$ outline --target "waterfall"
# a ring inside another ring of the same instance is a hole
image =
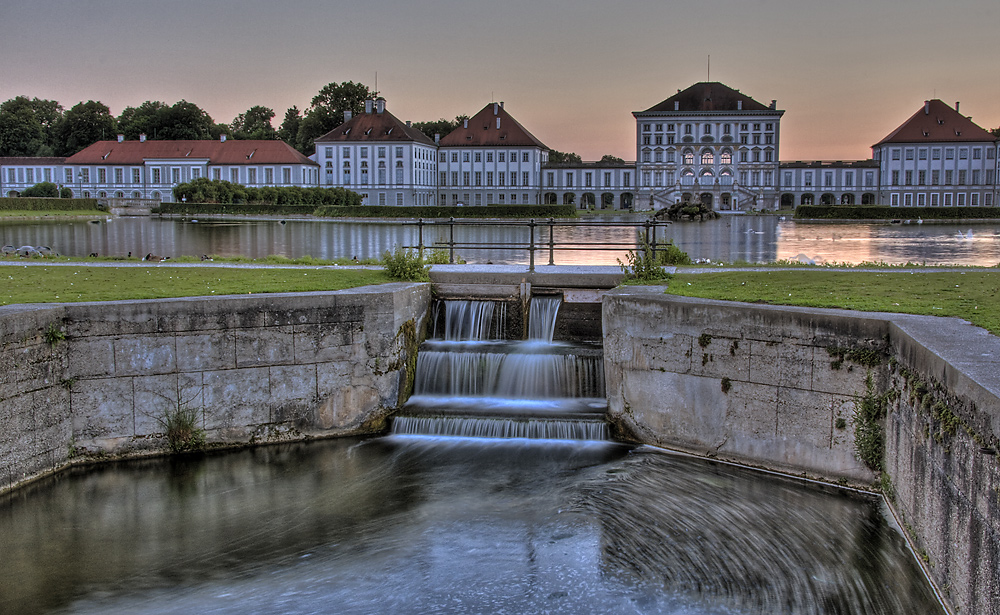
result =
[[[524,341],[507,340],[505,304],[486,301],[442,301],[435,307],[435,322],[443,309],[443,327],[435,326],[435,338],[423,343],[418,354],[413,396],[392,423],[392,434],[500,438],[603,440],[608,438],[605,421],[606,401],[603,373],[603,353],[599,347],[553,342],[556,320],[561,301],[560,297],[534,297],[529,308],[528,339]]]

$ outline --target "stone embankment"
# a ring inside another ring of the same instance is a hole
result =
[[[329,292],[0,307],[0,492],[76,461],[166,452],[179,443],[169,441],[167,424],[179,414],[193,416],[195,431],[211,446],[230,446],[357,433],[377,428],[405,392],[430,297],[427,284],[392,284]]]
[[[830,481],[880,486],[934,583],[954,613],[1000,614],[1000,461],[996,455],[1000,423],[1000,339],[959,319],[745,304],[664,295],[661,288],[630,287],[612,291],[604,296],[605,364],[610,417],[632,440]],[[886,415],[881,420],[867,422],[855,403],[865,402]]]

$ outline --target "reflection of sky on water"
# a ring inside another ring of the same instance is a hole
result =
[[[110,221],[0,221],[0,243],[15,245],[47,245],[59,253],[73,256],[134,254],[247,256],[255,259],[273,254],[294,257],[308,255],[324,259],[347,258],[375,259],[397,246],[417,246],[418,227],[383,221],[350,222],[303,220],[199,220],[144,218],[121,218]],[[802,254],[818,262],[841,263],[884,262],[893,264],[914,263],[994,266],[1000,263],[1000,224],[975,225],[937,224],[818,224],[800,223],[771,216],[728,216],[718,220],[699,223],[677,223],[667,227],[666,236],[696,260],[766,262],[782,259],[793,259]],[[634,246],[638,233],[629,227],[555,226],[554,262],[559,265],[585,264],[615,265],[626,257],[627,246]],[[527,263],[528,227],[502,225],[455,227],[454,234],[456,257],[471,263]],[[423,244],[445,249],[451,236],[446,223],[423,228]],[[548,229],[542,225],[535,229],[536,265],[549,263]],[[487,250],[474,249],[470,244],[507,244]],[[662,228],[657,240],[664,240]]]

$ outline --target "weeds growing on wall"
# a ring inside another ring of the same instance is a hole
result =
[[[50,323],[44,332],[43,337],[46,343],[53,347],[57,345],[60,342],[66,339],[65,333],[60,329],[56,323]]]
[[[649,244],[644,238],[638,251],[629,250],[626,255],[624,263],[620,258],[618,261],[627,282],[643,284],[648,283],[657,283],[670,278]]]
[[[204,450],[206,442],[206,433],[199,425],[199,413],[197,409],[188,406],[182,402],[178,402],[175,408],[166,412],[164,418],[160,420],[165,429],[169,447],[172,452],[178,453]]]
[[[876,392],[872,372],[869,371],[865,379],[866,389],[864,393],[855,397],[854,402],[855,407],[853,419],[855,430],[855,445],[858,458],[874,472],[881,473],[884,468],[885,442],[885,433],[883,422],[885,417],[888,400],[886,395],[881,395]]]

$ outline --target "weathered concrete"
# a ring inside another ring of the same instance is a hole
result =
[[[798,474],[868,484],[879,478],[855,457],[855,398],[865,393],[866,368],[849,362],[837,365],[828,348],[885,348],[888,359],[870,370],[878,393],[889,401],[886,428],[885,477],[891,484],[889,501],[953,613],[1000,614],[1000,461],[996,455],[1000,422],[1000,339],[957,319],[745,304],[667,296],[658,288],[631,287],[610,292],[604,298],[605,362],[610,416],[640,441]],[[728,379],[729,393],[723,392],[722,379]],[[844,429],[838,429],[838,419],[845,419]]]
[[[141,454],[166,450],[165,419],[179,408],[196,411],[209,443],[233,445],[355,433],[378,421],[396,407],[407,376],[407,363],[416,350],[416,332],[422,329],[430,297],[428,284],[392,284],[345,291],[32,306],[0,307],[0,425],[0,492],[81,457]]]

